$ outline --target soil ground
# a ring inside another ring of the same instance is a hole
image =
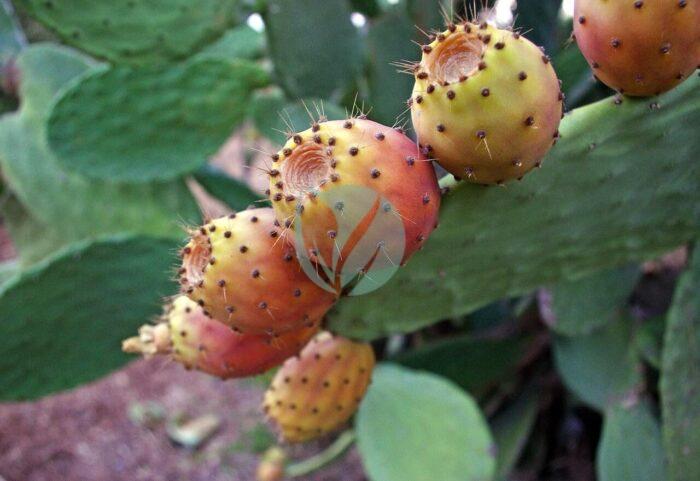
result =
[[[153,360],[147,361],[140,360],[98,382],[32,403],[0,404],[0,480],[15,481],[254,481],[259,454],[254,453],[272,439],[267,432],[259,406],[264,387],[260,381],[223,381],[195,372],[188,372],[168,360]],[[221,428],[196,451],[174,445],[167,435],[164,421],[140,424],[128,413],[144,403],[161,407],[169,419],[182,415],[196,417],[213,414],[221,420]],[[311,475],[295,479],[313,481],[365,481],[357,453],[351,450],[343,459]],[[319,450],[318,444],[289,450],[295,458],[304,458]]]

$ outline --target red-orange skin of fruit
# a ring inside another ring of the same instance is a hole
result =
[[[372,189],[390,202],[403,220],[405,239],[404,252],[401,262],[406,262],[415,251],[422,247],[430,234],[437,226],[440,201],[440,192],[435,171],[430,161],[420,151],[415,142],[399,131],[364,118],[320,122],[310,129],[293,136],[273,158],[272,166],[273,172],[270,176],[270,197],[279,222],[294,221],[293,228],[300,219],[304,222],[305,237],[314,238],[319,245],[321,255],[327,263],[331,252],[336,248],[333,242],[325,240],[327,232],[334,230],[337,226],[333,216],[327,207],[310,195],[289,197],[289,182],[285,175],[286,165],[305,150],[316,152],[316,158],[327,165],[328,169],[319,186],[319,192],[324,192],[339,186],[360,186]],[[355,232],[360,238],[367,226],[360,224]],[[299,206],[303,206],[303,213],[299,214]]]
[[[645,0],[636,2],[632,0],[576,0],[574,12],[574,34],[579,47],[598,79],[610,87],[630,96],[651,96],[670,90],[688,78],[700,63],[700,0]]]
[[[168,351],[174,359],[189,368],[195,369],[224,379],[244,377],[260,374],[280,364],[290,357],[295,356],[319,329],[319,324],[287,332],[275,337],[265,335],[241,334],[232,331],[230,327],[206,316],[198,305],[182,295],[175,302],[167,316],[167,323],[170,335],[170,345]]]
[[[285,233],[275,222],[275,217],[272,208],[247,209],[234,215],[214,219],[193,232],[191,240],[182,251],[183,260],[180,281],[183,293],[203,307],[206,314],[244,334],[279,334],[317,323],[336,301],[335,294],[322,289],[308,277],[297,260],[294,248],[285,238]]]

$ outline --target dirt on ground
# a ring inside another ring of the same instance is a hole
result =
[[[222,381],[200,373],[186,371],[180,366],[162,359],[136,361],[105,379],[76,390],[29,403],[0,404],[0,481],[253,481],[260,454],[274,439],[267,428],[259,408],[264,386],[263,382],[246,380]],[[169,420],[184,416],[197,417],[213,415],[222,423],[217,432],[196,450],[176,445],[167,434],[166,426]],[[299,480],[318,481],[364,481],[365,477],[356,451],[352,450],[339,461]],[[294,459],[302,459],[320,451],[321,445],[312,445],[288,449]]]

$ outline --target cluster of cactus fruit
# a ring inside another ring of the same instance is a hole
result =
[[[323,195],[346,186],[367,188],[388,201],[403,225],[401,265],[422,247],[437,226],[441,195],[432,160],[460,179],[479,184],[498,184],[521,178],[540,163],[559,136],[558,126],[564,114],[564,95],[549,57],[523,35],[482,22],[463,21],[431,36],[419,62],[406,67],[415,78],[414,90],[408,102],[417,139],[413,142],[401,129],[380,125],[363,115],[335,121],[318,118],[307,131],[289,134],[286,144],[270,158],[268,196],[272,207],[252,209],[211,220],[192,230],[190,240],[181,252],[182,264],[178,274],[182,294],[169,303],[159,323],[142,327],[138,336],[124,341],[123,350],[149,355],[164,354],[188,367],[224,378],[252,376],[282,365],[265,395],[263,409],[287,442],[302,442],[338,429],[353,415],[368,388],[375,360],[372,347],[324,331],[324,316],[343,295],[342,285],[332,281],[328,290],[309,277],[300,264],[299,255],[307,255],[315,265],[330,265],[337,250],[344,259],[368,232],[376,211],[368,213],[343,246],[337,243],[338,219]],[[633,2],[577,0],[574,20],[576,41],[600,80],[624,94],[639,96],[657,94],[672,88],[689,76],[700,60],[700,5],[693,1],[649,0]],[[378,233],[379,243],[389,242],[390,233]],[[294,237],[303,222],[304,235]]]

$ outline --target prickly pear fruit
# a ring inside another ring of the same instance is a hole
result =
[[[271,207],[248,210],[213,220],[193,232],[191,239],[182,251],[182,267],[179,272],[182,291],[204,308],[206,314],[243,333],[260,334],[278,334],[316,323],[334,303],[335,296],[315,284],[302,270],[295,256],[294,247],[284,240]]]
[[[274,337],[254,334],[238,334],[229,327],[205,315],[201,307],[185,296],[179,296],[168,306],[162,322],[155,325],[144,325],[139,330],[139,336],[127,339],[123,344],[123,351],[148,355],[167,354],[188,368],[193,368],[224,379],[250,376],[262,373],[280,364],[286,359],[297,354],[319,329],[318,323],[314,323],[312,327],[303,327]]]
[[[385,212],[399,220],[399,234],[393,229],[383,232],[373,232],[378,242],[401,242],[401,253],[396,264],[405,262],[423,244],[436,225],[440,201],[440,192],[433,166],[420,152],[415,143],[400,131],[368,120],[363,116],[346,120],[314,122],[310,129],[293,135],[279,152],[272,156],[272,166],[269,172],[270,182],[270,197],[279,221],[294,229],[303,222],[305,246],[314,246],[327,265],[331,265],[330,258],[335,250],[342,251],[344,246],[337,245],[337,218],[327,200],[344,191],[363,198],[377,197]],[[353,232],[354,243],[363,238],[376,216],[377,208],[369,213]],[[346,210],[351,209],[357,202],[350,200],[345,203]],[[340,257],[347,258],[350,253],[342,252]]]
[[[287,457],[285,452],[280,447],[272,447],[265,452],[256,470],[256,481],[281,481],[284,477],[284,470]]]
[[[519,34],[508,30],[498,29],[485,23],[477,24],[466,22],[460,25],[451,24],[429,44],[422,47],[422,60],[411,68],[416,82],[409,102],[414,127],[421,148],[454,176],[481,184],[494,184],[521,177],[537,165],[559,137],[558,128],[563,112],[563,97],[558,79],[549,59],[539,48]]]
[[[611,88],[630,96],[652,96],[672,89],[693,73],[700,60],[700,1],[691,0],[576,0],[574,11],[574,33],[578,46],[600,80]]]
[[[317,437],[337,429],[354,414],[369,385],[375,359],[371,346],[366,343],[357,343],[342,337],[334,336],[327,332],[321,332],[313,338],[301,352],[299,356],[288,359],[278,371],[265,395],[263,408],[269,418],[273,420],[279,429],[284,440],[291,442],[303,442]]]

